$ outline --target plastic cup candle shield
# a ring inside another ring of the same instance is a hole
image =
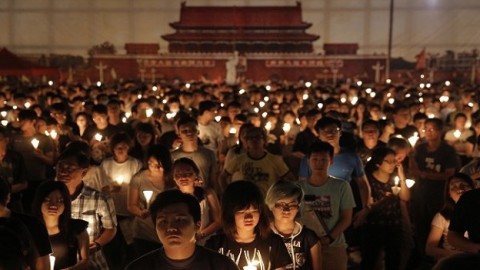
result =
[[[232,134],[236,134],[237,132],[236,128],[235,127],[231,127],[233,128],[230,128],[229,133]]]
[[[455,130],[453,134],[456,139],[460,138],[460,137],[462,133],[460,130]]]
[[[145,197],[147,204],[147,208],[149,207],[150,201],[152,197],[153,193],[153,191],[149,190],[145,190],[144,189],[143,194]]]
[[[120,186],[125,180],[125,178],[122,174],[121,176],[117,176],[115,179],[115,180]]]
[[[97,135],[96,133],[94,137],[96,139],[94,140],[101,141],[103,137],[101,134],[97,133]]]
[[[1,111],[0,115],[3,117],[6,117],[7,116],[7,112],[5,111]]]
[[[269,120],[265,125],[265,129],[268,131],[270,131],[272,127],[272,124]]]
[[[220,122],[221,118],[222,117],[218,115],[214,117],[216,122]]]
[[[416,143],[419,139],[418,133],[416,131],[413,136],[409,138],[408,139],[408,140],[412,147],[415,146]]]
[[[50,269],[53,270],[55,265],[55,261],[56,259],[53,255],[49,255],[50,265]]]
[[[52,139],[56,139],[58,135],[58,134],[55,130],[51,130],[53,131],[50,131],[50,136]]]
[[[288,133],[290,131],[291,127],[289,123],[284,123],[282,128],[285,133]]]
[[[406,179],[405,183],[406,181],[406,185],[409,189],[410,188],[415,184],[415,180],[411,179]]]
[[[392,187],[392,191],[394,195],[397,195],[400,191],[401,188],[398,186],[399,182],[399,177],[397,176],[395,176],[394,181],[395,185]]]
[[[153,114],[153,110],[150,108],[146,110],[146,115],[147,117],[151,117]]]
[[[8,124],[8,120],[1,120],[1,123],[3,126],[7,126]]]
[[[39,145],[39,140],[35,138],[31,140],[31,143],[35,149],[37,149]]]

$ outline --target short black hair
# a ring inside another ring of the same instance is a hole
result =
[[[107,107],[103,104],[97,104],[93,106],[92,110],[92,114],[94,113],[103,114],[107,115],[108,113]]]
[[[158,212],[169,206],[173,204],[181,203],[185,203],[187,205],[189,212],[192,216],[195,223],[199,222],[201,219],[201,214],[200,205],[197,199],[193,196],[189,194],[184,193],[177,189],[170,189],[172,190],[167,190],[157,195],[157,196],[149,208],[149,210],[152,215],[152,220],[155,225]]]
[[[212,109],[217,108],[217,104],[213,101],[209,100],[204,100],[199,103],[199,112],[198,110],[199,115],[203,115],[204,112]]]
[[[67,147],[60,155],[57,160],[57,164],[60,161],[68,159],[73,159],[77,163],[79,167],[84,169],[89,167],[90,163],[89,162],[89,157],[84,153],[77,150],[79,149],[72,148],[74,147],[70,148]]]
[[[176,124],[178,129],[180,129],[181,126],[189,124],[195,124],[193,125],[198,126],[198,124],[197,120],[189,116],[187,116],[179,119]]]
[[[331,117],[323,117],[316,122],[315,126],[315,130],[318,132],[319,130],[331,125],[334,125],[341,129],[342,127],[341,121]]]
[[[23,109],[25,110],[21,110],[18,115],[19,120],[36,120],[38,117],[35,111],[31,109]]]
[[[307,154],[307,157],[310,158],[310,156],[314,153],[323,153],[325,152],[329,154],[330,158],[333,158],[334,154],[334,150],[333,146],[328,143],[321,141],[316,141],[311,145]]]
[[[380,127],[378,121],[372,120],[373,119],[368,119],[362,123],[361,130],[363,130],[368,126],[372,126],[376,128],[376,129],[380,131]]]
[[[438,130],[443,130],[443,125],[444,125],[442,120],[438,118],[428,118],[427,120],[426,118],[425,125],[430,124],[432,124],[436,126]]]

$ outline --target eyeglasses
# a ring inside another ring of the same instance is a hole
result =
[[[295,210],[299,209],[299,205],[294,203],[295,204],[278,203],[277,202],[274,206],[274,207],[283,211],[288,211]]]

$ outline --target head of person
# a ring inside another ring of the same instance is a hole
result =
[[[443,122],[441,119],[437,118],[430,118],[425,121],[425,139],[428,141],[433,141],[440,140],[442,136],[443,126]]]
[[[245,133],[245,140],[247,151],[263,151],[267,140],[266,134],[263,128],[259,127],[253,127],[253,126],[249,128],[248,127]]]
[[[332,164],[333,160],[334,153],[334,149],[332,145],[326,142],[318,141],[313,143],[310,147],[308,154],[307,152],[308,163],[312,171],[313,172],[328,173],[328,167]]]
[[[406,105],[399,105],[393,109],[393,120],[396,127],[403,128],[410,122],[411,115],[409,109]]]
[[[381,147],[374,150],[371,157],[370,161],[368,161],[365,167],[365,171],[370,174],[378,170],[379,171],[389,174],[393,173],[396,167],[397,163],[395,156],[395,151],[389,148]]]
[[[300,207],[303,202],[304,193],[301,187],[297,184],[291,181],[279,180],[272,185],[269,189],[266,196],[265,201],[268,207],[272,213],[274,218],[275,222],[286,223],[293,222],[295,218],[299,216],[301,212]]]
[[[152,172],[163,172],[164,175],[169,175],[172,169],[172,164],[170,151],[165,147],[161,145],[153,145],[148,148],[147,154],[147,163],[148,169]]]
[[[368,119],[362,123],[362,128],[361,126],[364,141],[378,141],[378,139],[380,135],[380,129],[379,125],[377,121]]]
[[[416,112],[413,117],[413,121],[415,126],[419,132],[420,133],[419,136],[423,138],[424,136],[425,122],[428,118],[426,114],[421,112]]]
[[[173,166],[173,177],[176,184],[179,188],[188,187],[193,187],[196,182],[201,182],[199,174],[201,172],[195,162],[192,159],[185,157],[178,159],[174,161]]]
[[[323,108],[323,112],[326,113],[332,111],[340,112],[340,103],[338,99],[331,97],[330,97],[325,100]]]
[[[79,151],[73,147],[67,147],[60,155],[57,160],[56,167],[56,179],[68,185],[77,186],[81,184],[82,180],[86,173],[88,169],[89,165],[89,157],[83,152]]]
[[[186,247],[192,247],[195,243],[195,234],[200,228],[201,213],[200,206],[197,199],[193,196],[175,189],[171,189],[158,194],[149,209],[152,215],[152,219],[155,226],[157,235],[160,241],[163,245],[165,249],[176,249],[181,250]]]
[[[214,101],[208,100],[203,100],[205,101],[201,101],[199,105],[199,110],[198,112],[200,116],[204,116],[209,119],[208,120],[212,121],[217,114],[217,105]]]
[[[317,121],[315,125],[315,130],[317,131],[319,139],[324,142],[329,142],[332,146],[336,147],[335,146],[339,145],[340,138],[341,132],[341,122],[338,120],[334,118],[328,117],[324,117]]]
[[[189,116],[187,116],[179,119],[176,124],[179,137],[181,138],[183,142],[197,142],[198,134],[199,133],[198,128],[198,122],[193,118]]]
[[[68,190],[63,182],[57,181],[47,181],[40,185],[36,191],[32,206],[32,213],[41,220],[44,220],[48,218],[53,217],[57,218],[59,223],[58,224],[60,231],[63,231],[67,229],[69,220],[71,217],[71,201]]]
[[[475,189],[475,186],[472,179],[467,175],[463,173],[456,173],[448,178],[445,183],[444,194],[444,204],[443,208],[440,212],[445,218],[450,219],[454,209],[455,205],[463,194],[464,193],[470,190]]]
[[[154,126],[152,125],[153,124],[140,122],[136,125],[135,130],[135,143],[143,147],[154,144],[156,135]]]
[[[106,106],[102,104],[97,104],[93,106],[92,111],[92,119],[96,126],[100,129],[105,129],[108,125],[108,111]]]
[[[50,106],[50,116],[54,118],[60,125],[65,124],[65,121],[66,123],[68,113],[67,112],[67,106],[63,103],[55,103]]]
[[[467,120],[467,116],[463,113],[457,113],[454,118],[454,128],[460,130],[466,129],[465,128],[465,127]]]
[[[131,148],[132,142],[131,138],[130,137],[127,133],[121,132],[113,135],[110,141],[110,147],[116,161],[123,161],[127,159],[129,150]]]
[[[111,99],[107,104],[107,111],[108,117],[113,118],[119,117],[122,112],[121,110],[122,102],[116,99]]]
[[[35,111],[30,109],[23,109],[25,110],[21,110],[18,114],[18,118],[20,125],[20,129],[23,131],[25,131],[31,128],[34,128],[36,120],[38,117]]]
[[[227,114],[229,118],[233,121],[234,121],[235,116],[241,113],[241,104],[235,101],[231,101],[227,106]]]
[[[412,150],[412,146],[411,145],[406,139],[399,137],[394,136],[390,138],[387,144],[387,147],[395,151],[395,156],[397,163],[400,163],[404,161],[408,156]]]
[[[79,128],[87,128],[90,123],[90,117],[87,113],[83,112],[80,112],[76,114],[75,118],[75,122]]]
[[[222,197],[222,219],[223,229],[228,238],[234,239],[239,231],[247,232],[251,231],[262,238],[267,237],[270,231],[267,209],[264,200],[264,196],[258,187],[251,181],[242,180],[233,182],[226,187]]]

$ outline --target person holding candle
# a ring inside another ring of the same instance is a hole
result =
[[[366,223],[362,229],[362,239],[361,243],[362,259],[362,269],[373,269],[379,259],[382,249],[385,253],[385,269],[404,269],[402,262],[407,261],[409,252],[403,245],[404,243],[403,238],[407,236],[404,235],[402,226],[403,218],[408,213],[402,213],[402,209],[400,205],[400,201],[408,202],[410,199],[410,192],[406,185],[406,180],[402,164],[396,162],[395,153],[392,149],[382,147],[377,149],[373,152],[372,159],[367,163],[366,168],[367,177],[371,187],[373,202]]]
[[[48,171],[53,166],[54,160],[54,147],[50,138],[43,134],[36,133],[35,124],[37,117],[36,113],[32,110],[20,110],[18,117],[21,132],[11,138],[11,149],[21,154],[25,162],[26,168],[26,178],[28,181],[28,185],[27,189],[23,191],[23,196],[22,201],[25,213],[30,213],[31,211],[32,201],[37,187],[48,178]]]
[[[170,151],[164,147],[159,145],[149,147],[147,154],[147,168],[135,174],[130,182],[128,190],[128,209],[130,213],[134,215],[133,228],[133,247],[135,252],[135,256],[139,257],[162,246],[156,234],[155,226],[151,218],[151,214],[148,209],[151,202],[157,195],[165,190],[169,181],[169,177],[172,165]],[[149,192],[151,196],[148,199]]]
[[[201,224],[200,229],[197,234],[197,242],[202,244],[221,227],[221,220],[220,215],[221,210],[217,195],[213,189],[207,188],[202,188],[201,185],[196,184],[199,180],[199,169],[193,160],[188,158],[179,158],[173,164],[173,177],[178,189],[185,193],[191,194],[197,198],[200,204],[202,217],[201,218]]]
[[[450,244],[447,238],[451,215],[452,215],[455,205],[463,194],[468,191],[474,189],[474,184],[472,180],[468,175],[461,173],[456,173],[447,180],[445,184],[444,200],[445,202],[442,210],[435,215],[431,224],[431,228],[426,245],[426,254],[436,258],[437,260],[460,252],[460,251]],[[467,238],[468,234],[466,234]]]
[[[300,208],[303,203],[304,192],[299,185],[290,181],[279,180],[268,190],[266,197],[266,203],[273,215],[273,220],[270,225],[272,230],[283,239],[292,260],[292,264],[288,265],[286,269],[299,270],[317,270],[322,269],[322,250],[320,241],[315,232],[300,223],[296,222],[296,218],[301,215]]]
[[[47,229],[53,252],[52,256],[55,257],[54,269],[87,269],[89,252],[89,242],[87,230],[88,223],[83,220],[71,218],[71,202],[68,190],[63,182],[49,181],[40,185],[35,196],[32,213],[44,223]]]
[[[212,236],[207,242],[205,246],[231,258],[240,269],[249,269],[261,270],[265,269],[278,270],[285,270],[287,265],[291,264],[291,259],[282,239],[270,230],[266,207],[264,202],[263,195],[259,188],[252,181],[237,181],[228,185],[222,197],[222,221],[224,233]]]
[[[127,209],[128,203],[127,197],[128,195],[128,186],[133,176],[142,169],[143,165],[140,161],[128,155],[129,148],[131,147],[131,137],[127,134],[122,132],[114,134],[110,141],[110,145],[113,156],[103,160],[100,167],[105,173],[109,180],[109,185],[103,188],[102,190],[109,193],[113,199],[119,225],[119,229],[113,242],[106,248],[106,252],[112,252],[112,257],[116,257],[115,263],[119,263],[120,268],[125,266],[121,264],[117,252],[120,251],[123,256],[133,255],[130,252],[122,253],[123,251],[133,247],[132,227],[133,221],[133,217]],[[125,262],[130,260],[126,256]]]
[[[155,225],[157,235],[163,246],[139,258],[127,265],[126,270],[163,269],[190,269],[213,270],[219,269],[226,270],[238,270],[238,267],[230,259],[204,247],[195,244],[196,242],[195,237],[200,227],[201,213],[200,206],[197,199],[192,195],[184,193],[179,190],[174,189],[165,191],[159,194],[152,203],[149,209],[152,214],[152,220]]]
[[[463,113],[457,113],[454,118],[453,128],[449,130],[445,133],[444,139],[449,145],[453,146],[457,154],[460,158],[463,166],[470,161],[470,157],[467,156],[466,147],[466,140],[475,133],[471,130],[465,127],[467,119],[467,116]]]

